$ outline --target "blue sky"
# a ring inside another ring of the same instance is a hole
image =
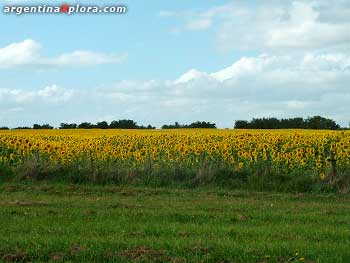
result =
[[[203,10],[210,8],[209,1],[206,5],[201,1],[192,1],[189,5],[188,1],[182,0],[178,1],[150,1],[146,4],[141,4],[136,1],[130,1],[124,2],[128,8],[128,13],[124,15],[91,15],[85,14],[66,16],[68,15],[0,15],[0,23],[12,26],[2,28],[1,45],[5,46],[14,42],[20,42],[26,39],[32,39],[40,43],[44,48],[43,52],[48,56],[52,56],[80,49],[107,53],[128,54],[128,58],[122,66],[118,65],[101,66],[96,68],[72,69],[64,69],[59,72],[45,72],[46,78],[32,76],[33,85],[47,84],[53,81],[64,81],[66,76],[68,80],[61,84],[72,84],[84,86],[93,84],[97,85],[104,81],[111,82],[127,79],[143,80],[152,79],[168,79],[175,78],[186,71],[190,67],[202,68],[209,71],[219,69],[226,64],[231,64],[235,54],[231,54],[229,59],[226,53],[221,53],[215,50],[215,45],[209,34],[202,32],[195,35],[191,32],[184,32],[180,35],[171,32],[172,27],[176,27],[176,21],[165,19],[158,14],[164,10],[182,11],[190,8],[194,10]],[[119,3],[118,1],[88,1],[80,2],[85,4],[96,3],[102,5]],[[33,72],[22,72],[27,77],[31,76]],[[7,72],[0,72],[5,74],[14,73],[12,69]],[[84,80],[85,74],[89,74],[89,79]],[[226,1],[217,1],[218,4],[222,4]],[[214,51],[216,56],[211,55]]]
[[[97,121],[130,118],[141,124],[152,124],[157,126],[174,121],[185,122],[203,120],[216,122],[221,127],[232,127],[235,120],[266,116],[282,117],[322,115],[333,118],[346,127],[350,121],[350,108],[347,104],[350,94],[347,85],[350,79],[350,1],[183,1],[161,1],[149,0],[147,4],[136,1],[123,1],[128,8],[127,14],[112,15],[100,14],[51,15],[25,14],[19,16],[0,13],[0,124],[12,127],[37,123],[50,123],[56,126],[61,122]],[[118,1],[80,1],[84,4],[119,4]],[[39,4],[44,2],[27,0],[19,1],[15,3]],[[14,0],[0,1],[4,5],[11,5]],[[51,3],[61,4],[56,1],[45,1]]]

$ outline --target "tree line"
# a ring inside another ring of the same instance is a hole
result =
[[[82,122],[82,123],[78,125],[73,123],[72,124],[66,123],[61,123],[59,129],[77,129],[75,128],[82,129],[91,129],[95,128],[100,129],[155,129],[155,127],[148,125],[149,126],[138,125],[135,121],[131,120],[120,120],[116,121],[116,120],[109,123],[105,121],[98,122],[95,124],[93,124],[89,122]]]
[[[131,120],[119,120],[117,121],[115,120],[109,123],[105,121],[98,122],[94,124],[89,122],[83,122],[79,124],[73,123],[61,123],[58,128],[59,129],[153,129],[157,128],[150,125],[145,126],[141,125],[138,125],[135,121]],[[21,127],[17,127],[13,129],[54,129],[54,127],[48,124],[33,124],[32,128],[27,126]],[[0,127],[0,130],[9,130],[9,128],[7,127]]]
[[[301,117],[289,118],[285,119],[269,118],[254,118],[250,121],[242,120],[236,120],[234,127],[236,129],[320,129],[337,130],[341,128],[334,120],[326,118],[319,116],[312,116],[314,117],[309,117],[305,119]]]
[[[163,124],[162,129],[172,129],[189,128],[211,128],[215,129],[217,124],[203,121],[196,121],[198,122],[194,122],[188,125],[184,124],[180,124],[177,122],[176,122],[173,124],[168,125],[164,125]]]
[[[131,120],[116,120],[109,123],[105,121],[98,122],[95,124],[88,122],[83,122],[79,124],[73,123],[61,123],[58,129],[156,129],[156,127],[149,125],[145,126],[141,125],[138,125],[135,121]],[[179,124],[177,121],[173,124],[167,125],[163,125],[161,129],[167,129],[190,128],[216,128],[216,125],[217,124],[203,121],[198,121],[190,124]],[[48,124],[35,124],[31,127],[26,126],[14,128],[15,129],[54,129],[54,127]],[[0,127],[0,130],[9,130],[9,127]]]
[[[320,129],[337,130],[341,128],[334,120],[318,116],[310,117],[305,119],[301,117],[283,119],[273,118],[254,118],[250,121],[242,120],[237,120],[234,125],[234,129]],[[113,121],[109,123],[105,121],[98,122],[94,124],[89,122],[83,122],[79,124],[73,123],[61,123],[58,129],[95,129],[93,128],[102,129],[157,129],[151,125],[143,126],[144,125],[139,125],[134,121],[125,119],[123,120]],[[175,122],[174,124],[163,125],[161,129],[172,129],[195,128],[207,128],[216,129],[216,124],[214,123],[202,121],[197,121],[190,124],[179,124],[179,122]],[[54,127],[48,124],[35,124],[31,127],[18,127],[14,129],[54,129]],[[9,130],[9,127],[0,127],[0,130]]]

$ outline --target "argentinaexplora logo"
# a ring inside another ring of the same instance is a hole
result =
[[[3,11],[6,14],[13,14],[17,15],[28,14],[66,14],[70,15],[75,14],[125,14],[127,11],[127,7],[123,5],[99,6],[93,5],[95,6],[90,6],[77,4],[73,5],[65,4],[53,6],[49,5],[35,5],[31,6],[11,5],[4,6]]]

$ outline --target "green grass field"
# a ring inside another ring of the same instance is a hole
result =
[[[109,186],[72,186],[37,183],[39,184],[1,184],[0,189],[0,258],[2,262],[12,261],[23,262],[165,262],[350,262],[350,195],[283,194],[261,193],[221,190],[215,188],[188,190],[115,187]]]

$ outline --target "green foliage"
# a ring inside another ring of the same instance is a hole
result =
[[[95,126],[95,128],[104,129],[108,129],[110,127],[109,124],[105,121],[100,121],[102,122],[98,122]]]
[[[117,129],[135,129],[139,128],[136,122],[132,120],[120,120],[118,121],[112,121],[110,125],[110,128]]]
[[[77,128],[82,129],[90,129],[94,128],[94,125],[88,122],[83,122],[77,126],[79,127]]]
[[[304,119],[299,117],[286,119],[268,118],[253,118],[250,122],[243,120],[237,120],[234,127],[237,129],[296,129],[322,129],[337,130],[341,127],[334,121],[330,119],[319,116],[309,117],[310,118]]]
[[[127,120],[123,119],[125,120],[112,121],[109,125],[106,121],[97,122],[99,123],[93,124],[88,122],[84,122],[78,125],[74,124],[65,125],[63,126],[67,129],[73,129],[77,127],[77,128],[82,129],[90,129],[94,128],[105,129],[154,129],[156,128],[150,125],[146,126],[139,126],[135,121],[131,120]],[[62,123],[61,126],[62,128]]]
[[[261,162],[254,166],[241,169],[232,169],[219,162],[215,162],[209,163],[205,161],[199,163],[195,166],[188,166],[184,164],[178,163],[158,165],[157,167],[153,167],[152,163],[146,163],[140,167],[132,167],[127,164],[111,160],[109,161],[99,161],[91,160],[87,155],[85,159],[76,160],[68,163],[62,163],[54,164],[44,156],[40,158],[25,159],[20,161],[16,166],[4,165],[0,166],[0,175],[7,175],[0,178],[4,181],[49,181],[79,184],[99,184],[106,185],[110,184],[123,185],[130,185],[166,187],[176,187],[193,188],[205,186],[218,186],[230,189],[244,189],[258,191],[293,192],[350,192],[350,187],[349,170],[343,169],[338,171],[339,178],[336,183],[321,180],[319,176],[312,171],[296,168],[290,171],[285,171],[272,167],[266,162]]]
[[[313,117],[309,117],[305,119],[298,117],[286,119],[268,118],[254,118],[250,121],[242,120],[237,120],[235,123],[234,128],[239,129],[294,129],[292,128],[301,129],[320,129],[339,130],[340,126],[333,120],[319,116],[315,116]],[[135,121],[124,119],[122,120],[114,120],[109,124],[105,121],[98,122],[95,124],[88,122],[83,122],[79,124],[71,123],[61,123],[58,129],[91,129],[95,128],[104,129],[155,129],[155,127],[149,124],[148,126],[138,125]],[[190,124],[180,124],[176,122],[172,124],[162,126],[162,129],[198,128],[210,128],[215,129],[217,124],[204,121],[197,121]],[[32,128],[35,129],[53,129],[53,126],[46,124],[40,125],[35,123]],[[31,129],[31,127],[16,127],[15,129]],[[0,127],[0,130],[8,130],[8,127]]]
[[[68,124],[70,123],[61,123],[59,129],[73,129],[77,128],[78,125],[74,123]]]
[[[217,124],[203,121],[196,121],[198,122],[194,122],[188,125],[179,124],[178,122],[173,123],[175,124],[168,125],[164,125],[163,124],[162,129],[171,129],[188,128],[210,128],[215,129]]]
[[[33,124],[33,129],[53,129],[53,126],[51,126],[48,124],[38,125],[40,124]]]

